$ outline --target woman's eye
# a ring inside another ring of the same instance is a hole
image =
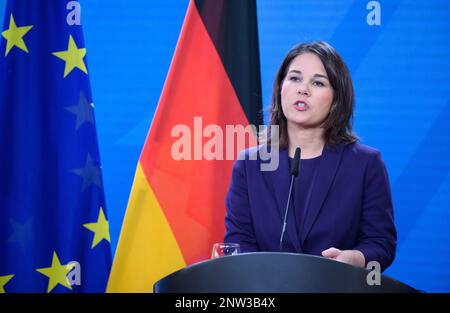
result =
[[[314,84],[312,85],[321,87],[325,86],[325,84],[319,81],[316,81],[312,83]]]
[[[295,82],[300,81],[300,78],[296,76],[292,76],[288,79]]]

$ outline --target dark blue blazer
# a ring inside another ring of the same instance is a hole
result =
[[[385,166],[378,151],[370,147],[356,143],[345,145],[338,145],[333,148],[324,148],[312,188],[311,197],[307,200],[305,216],[302,225],[297,225],[291,208],[289,212],[286,232],[284,240],[284,251],[320,255],[323,250],[333,247],[343,250],[356,249],[362,252],[367,263],[371,261],[378,261],[383,271],[391,264],[395,256],[397,233],[394,225],[392,201],[389,181]],[[290,179],[288,152],[285,148],[279,152],[279,167],[274,171],[261,171],[260,166],[263,161],[259,158],[251,160],[249,155],[261,153],[261,146],[244,150],[245,160],[237,160],[234,164],[230,186],[226,197],[225,242],[240,243],[242,252],[269,251],[279,251],[279,242],[289,189]]]

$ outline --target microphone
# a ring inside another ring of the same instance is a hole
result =
[[[289,210],[290,203],[292,190],[294,182],[294,178],[298,175],[299,169],[301,150],[298,146],[295,151],[294,159],[292,168],[291,169],[291,179],[290,184],[289,193],[286,206],[284,219],[283,226],[280,238],[280,252],[284,251],[283,250],[283,241],[287,223],[288,210]]]

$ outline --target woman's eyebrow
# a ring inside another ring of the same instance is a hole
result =
[[[328,80],[328,77],[327,76],[322,74],[317,73],[313,75],[313,77],[324,78]],[[290,70],[289,73],[293,73],[302,74],[302,72],[298,70]]]
[[[324,78],[328,80],[328,77],[326,75],[320,74],[315,74],[314,77]]]

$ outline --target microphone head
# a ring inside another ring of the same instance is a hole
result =
[[[292,168],[291,169],[291,175],[296,176],[297,176],[299,169],[299,164],[300,160],[301,150],[298,146],[295,151],[294,159]]]

